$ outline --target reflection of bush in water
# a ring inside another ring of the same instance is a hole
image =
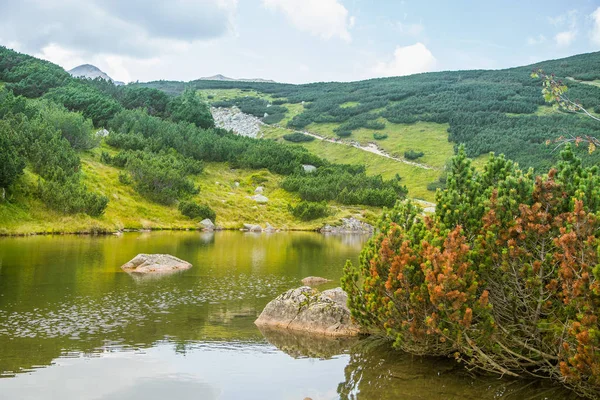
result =
[[[215,236],[214,232],[197,232],[197,234],[192,237],[187,237],[179,241],[179,246],[188,249],[196,249],[200,246],[213,246],[215,242]]]
[[[313,358],[328,359],[341,354],[347,354],[349,349],[358,342],[358,338],[337,338],[322,336],[301,332],[295,332],[282,330],[270,329],[266,327],[259,327],[259,329],[268,342],[287,354],[294,358]]]
[[[316,238],[312,237],[302,237],[300,238],[293,238],[290,242],[290,247],[302,251],[309,251],[318,250],[324,247],[325,245],[324,241],[319,237]]]
[[[413,356],[393,349],[390,342],[380,339],[369,338],[362,341],[350,350],[350,360],[344,371],[345,381],[338,385],[338,393],[341,400],[402,399],[402,400],[431,399],[462,400],[474,399],[483,400],[501,398],[507,400],[574,400],[579,398],[560,387],[553,385],[546,381],[535,381],[499,379],[495,376],[490,377],[469,375],[468,371],[451,359]]]

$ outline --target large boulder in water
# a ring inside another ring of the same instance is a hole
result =
[[[190,269],[192,264],[173,256],[165,254],[139,254],[120,268],[128,272],[145,274],[154,273],[166,273]]]
[[[303,286],[298,288],[289,290],[279,296],[268,304],[255,322],[256,326],[300,331],[329,336],[354,336],[359,334],[359,327],[351,321],[350,312],[346,304],[348,295],[340,288],[332,289],[320,292],[307,286]]]

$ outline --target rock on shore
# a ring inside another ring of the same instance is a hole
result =
[[[192,267],[192,264],[173,256],[165,254],[139,254],[127,263],[120,267],[127,272],[130,272],[142,274],[149,274],[153,273],[156,274],[173,272],[177,271],[186,270]]]
[[[329,336],[355,336],[359,334],[359,327],[351,321],[350,312],[346,304],[347,295],[340,287],[320,292],[307,286],[303,286],[298,288],[289,290],[279,296],[268,304],[255,322],[256,326],[307,332],[314,334]]]
[[[355,218],[351,217],[352,218],[341,218],[341,225],[337,226],[326,225],[321,228],[320,232],[323,233],[371,233],[374,231],[374,227],[367,223],[361,221]]]

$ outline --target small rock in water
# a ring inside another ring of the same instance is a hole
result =
[[[143,274],[152,273],[165,273],[188,269],[192,267],[192,264],[171,255],[165,254],[139,254],[121,267],[124,271]]]

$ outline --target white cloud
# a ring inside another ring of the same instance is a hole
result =
[[[432,71],[436,64],[436,59],[426,46],[419,42],[415,44],[403,47],[396,47],[393,59],[388,62],[380,62],[373,68],[373,72],[379,76],[400,76]]]
[[[557,34],[556,35],[554,39],[558,47],[567,47],[571,45],[571,44],[575,39],[577,35],[577,32],[573,30],[568,30],[570,31],[564,31]]]
[[[268,9],[282,12],[291,23],[298,29],[326,39],[337,37],[347,42],[351,41],[351,36],[349,30],[355,23],[355,18],[349,15],[348,10],[337,0],[263,0],[263,5]]]
[[[237,4],[237,0],[173,0],[167,5],[161,0],[90,0],[85,2],[77,0],[21,0],[20,2],[0,1],[0,13],[5,20],[0,26],[0,36],[8,40],[15,40],[19,42],[19,50],[31,53],[41,52],[49,46],[57,45],[70,50],[76,50],[81,55],[86,55],[102,53],[126,56],[151,57],[165,49],[171,50],[175,47],[195,41],[204,41],[222,37],[231,32]]]
[[[591,15],[592,21],[593,19],[593,25],[594,23],[591,33],[591,39],[594,44],[599,45],[600,45],[600,7],[598,7]]]
[[[528,37],[527,42],[528,45],[532,46],[541,44],[545,42],[546,41],[546,37],[544,35],[540,34],[538,36],[534,37]]]
[[[577,9],[574,9],[562,14],[555,17],[548,17],[548,22],[552,25],[556,27],[568,26],[573,28],[576,24],[578,13]]]
[[[410,36],[417,36],[423,32],[424,30],[424,25],[420,23],[406,23],[398,22],[395,24],[395,28],[402,34],[404,34]]]

